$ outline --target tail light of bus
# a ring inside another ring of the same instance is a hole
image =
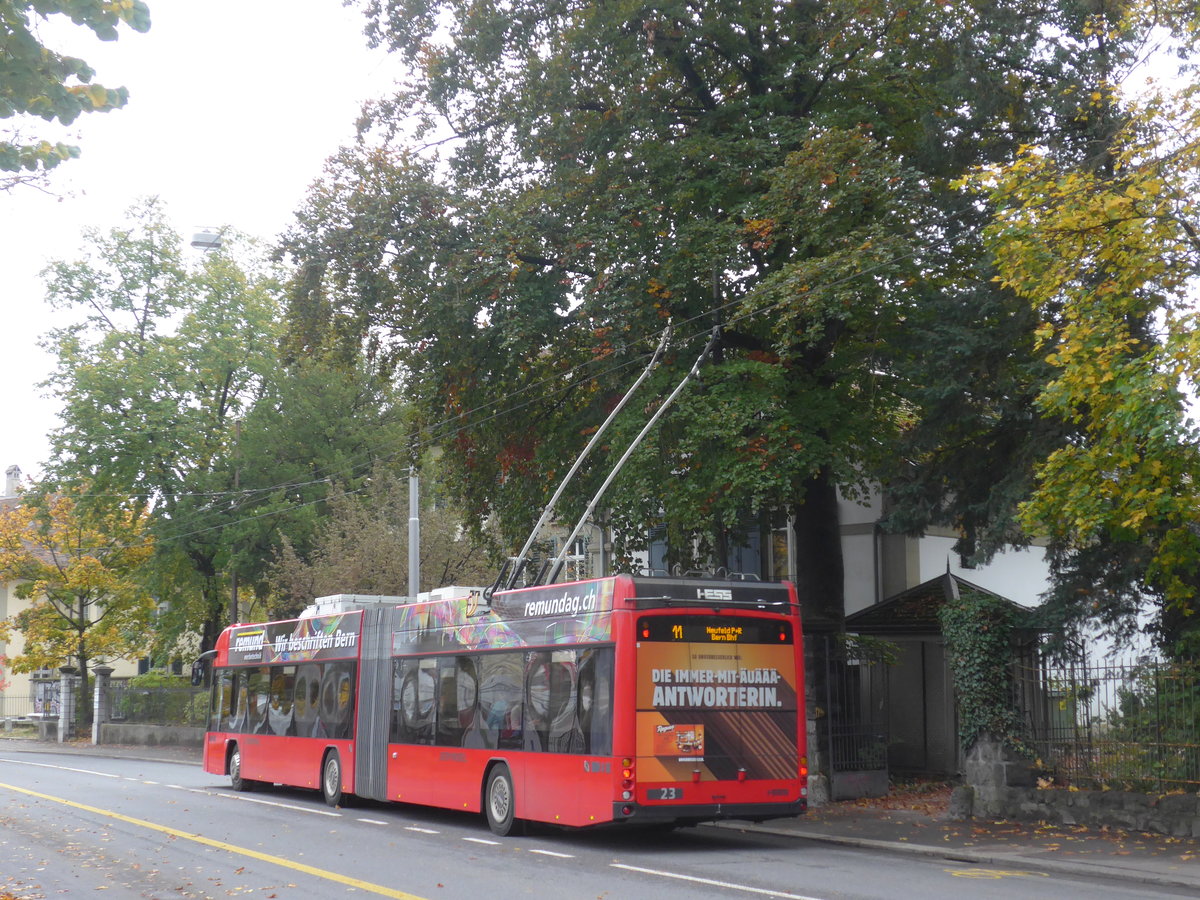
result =
[[[800,777],[804,778],[808,776],[808,772],[807,757],[801,757],[800,760],[799,773]]]
[[[629,758],[622,759],[622,799],[628,800],[633,798],[633,790],[635,783],[635,773],[633,760]]]

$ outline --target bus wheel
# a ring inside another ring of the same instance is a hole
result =
[[[522,833],[521,823],[515,818],[515,794],[512,777],[507,766],[500,763],[492,769],[487,780],[484,801],[484,810],[490,829],[499,836],[505,836],[511,834],[518,835]]]
[[[340,759],[336,750],[331,750],[325,758],[322,768],[321,786],[325,802],[332,807],[337,807],[343,802],[343,796]]]
[[[257,783],[243,777],[242,772],[240,748],[235,743],[230,754],[228,767],[232,789],[241,792],[253,791]]]

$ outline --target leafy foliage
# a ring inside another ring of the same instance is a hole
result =
[[[41,43],[38,26],[54,16],[68,16],[74,24],[88,28],[101,40],[117,40],[121,23],[140,33],[150,29],[149,7],[139,0],[0,0],[0,119],[35,118],[69,125],[82,113],[115,109],[124,106],[128,98],[127,88],[110,89],[93,80],[96,74],[84,60],[54,51]],[[23,141],[19,133],[10,128],[7,136],[0,140],[0,172],[37,173],[52,169],[64,160],[80,155],[77,147],[47,140]],[[10,187],[22,180],[21,176],[0,178],[0,187]]]
[[[328,515],[322,520],[310,551],[304,559],[287,540],[269,575],[278,586],[278,599],[270,609],[271,617],[293,616],[316,597],[345,593],[405,596],[408,588],[408,483],[399,476],[379,468],[365,484],[360,498],[339,489],[331,492]],[[448,585],[487,585],[495,578],[495,567],[489,544],[461,529],[461,516],[439,496],[436,486],[427,479],[422,482],[420,565],[422,591]]]
[[[158,622],[164,651],[174,642],[212,643],[231,615],[236,584],[238,619],[250,614],[254,604],[272,600],[269,566],[284,543],[303,558],[311,552],[332,483],[357,492],[375,467],[408,466],[407,423],[386,373],[364,361],[309,354],[285,365],[279,354],[279,281],[275,267],[263,260],[252,242],[224,229],[221,249],[190,263],[156,200],[133,207],[127,226],[86,235],[89,245],[79,261],[54,263],[46,272],[49,299],[78,316],[76,323],[52,333],[46,341],[59,363],[47,385],[63,398],[62,427],[52,435],[51,475],[60,484],[88,483],[94,495],[133,496],[156,537],[153,564],[146,573],[146,585],[165,605]]]
[[[980,233],[987,211],[949,186],[973,165],[1011,159],[1020,135],[1071,130],[1076,105],[1059,92],[1085,83],[1092,56],[1076,39],[1086,18],[1074,3],[875,0],[819,3],[708,2],[603,3],[374,0],[365,4],[369,35],[413,64],[412,81],[366,112],[363,144],[332,159],[282,246],[300,272],[290,289],[288,340],[293,352],[332,347],[351,357],[363,346],[398,366],[420,403],[429,440],[446,447],[449,483],[476,522],[491,516],[506,543],[518,544],[562,473],[670,319],[681,338],[650,389],[622,415],[609,449],[618,449],[695,357],[698,339],[720,322],[725,337],[699,388],[683,398],[606,497],[613,521],[635,545],[651,526],[666,525],[674,562],[733,543],[751,511],[776,510],[797,522],[801,599],[840,615],[840,549],[835,514],[838,490],[853,497],[866,481],[907,477],[914,464],[930,471],[901,525],[919,529],[936,511],[924,486],[965,499],[975,520],[997,519],[993,534],[1013,536],[1014,487],[994,501],[992,466],[978,462],[972,484],[950,479],[967,450],[944,454],[931,431],[911,444],[907,435],[938,399],[969,384],[971,426],[953,439],[981,437],[992,461],[1031,463],[1017,451],[1031,372],[1003,360],[1032,348],[1030,316],[979,341],[1023,394],[1009,398],[972,353],[930,376],[930,326],[952,313],[963,328],[983,304],[998,322],[1023,304],[991,280]],[[563,519],[573,519],[604,474],[601,453],[560,506]]]
[[[1022,297],[1040,319],[1035,336],[1051,373],[1036,395],[1036,406],[1046,418],[1063,423],[1073,436],[1038,463],[1036,488],[1021,512],[1025,527],[1050,538],[1057,579],[1050,605],[1060,626],[1095,617],[1121,635],[1133,631],[1144,596],[1153,599],[1157,612],[1155,629],[1163,646],[1186,655],[1200,639],[1200,532],[1195,521],[1200,502],[1200,434],[1190,407],[1200,383],[1200,343],[1195,298],[1200,259],[1200,219],[1195,199],[1200,189],[1200,88],[1186,79],[1173,95],[1153,95],[1114,114],[1115,72],[1080,99],[1078,118],[1097,134],[1090,154],[1082,158],[1045,142],[1031,143],[1011,163],[982,171],[975,180],[1000,210],[988,233],[1003,284]],[[1121,8],[1122,17],[1089,19],[1090,32],[1098,42],[1139,31],[1155,12],[1164,16],[1184,48],[1195,49],[1198,22],[1194,5],[1133,3]]]
[[[25,493],[18,503],[0,510],[0,578],[18,582],[14,593],[31,604],[0,626],[0,635],[14,627],[25,636],[24,651],[12,661],[14,670],[25,672],[68,665],[77,666],[83,676],[86,695],[88,665],[95,660],[127,657],[143,652],[151,642],[155,601],[143,585],[141,574],[154,549],[144,514],[131,504],[116,502],[96,503],[85,486],[69,492]]]
[[[80,260],[54,262],[45,272],[49,302],[82,318],[49,334],[45,345],[57,358],[57,368],[46,384],[63,399],[62,426],[51,435],[50,476],[60,484],[88,483],[94,493],[136,497],[140,510],[151,511],[157,537],[155,593],[168,604],[213,639],[221,619],[220,576],[228,550],[219,527],[227,522],[215,500],[233,487],[227,461],[237,419],[244,415],[275,366],[276,283],[269,269],[250,263],[243,269],[229,248],[205,257],[194,271],[183,259],[180,237],[168,226],[161,205],[152,199],[130,209],[127,227],[84,233],[90,246]],[[226,233],[223,246],[238,248],[238,236]]]
[[[1012,749],[1033,758],[1023,724],[1014,704],[1012,669],[1014,630],[1021,612],[1014,604],[997,596],[964,589],[956,600],[948,602],[938,611],[958,703],[960,741],[965,751],[982,735],[990,734]]]

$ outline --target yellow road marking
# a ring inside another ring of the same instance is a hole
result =
[[[960,877],[978,879],[999,879],[1007,877],[1050,877],[1044,872],[995,869],[982,868],[959,870],[946,868],[945,871],[955,877]]]
[[[0,788],[85,811],[231,853],[270,863],[309,875],[398,900],[424,900],[418,896],[269,854],[227,843],[203,836],[66,799],[7,784],[0,783]]]

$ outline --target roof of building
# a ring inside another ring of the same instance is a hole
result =
[[[845,617],[846,631],[864,634],[893,635],[903,634],[916,635],[940,635],[942,631],[938,613],[943,606],[965,593],[974,592],[996,597],[1009,604],[1020,613],[1020,627],[1024,630],[1036,631],[1032,621],[1032,610],[1006,597],[967,581],[947,571],[942,575],[899,593],[881,602]]]

